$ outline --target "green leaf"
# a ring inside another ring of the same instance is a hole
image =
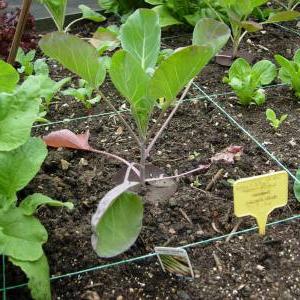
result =
[[[89,7],[85,5],[82,4],[78,6],[78,7],[82,13],[82,18],[96,22],[102,22],[106,20],[106,18],[101,14],[97,12],[96,12]]]
[[[296,174],[296,177],[298,181],[295,181],[294,184],[294,188],[293,186],[295,196],[298,201],[300,201],[300,169],[299,169]]]
[[[100,55],[104,53],[106,51],[112,51],[118,47],[119,47],[120,43],[119,37],[118,36],[118,32],[116,32],[114,27],[109,27],[105,28],[103,27],[99,27],[95,33],[94,32],[93,36],[89,41],[97,50],[99,54]]]
[[[47,241],[48,237],[47,232],[38,219],[32,216],[25,216],[21,208],[13,207],[7,210],[0,210],[0,253],[11,257],[18,260],[27,261],[35,261],[42,257],[43,253],[42,245]]]
[[[155,67],[159,53],[160,49],[160,35],[161,35],[158,15],[153,11],[149,9],[139,9],[134,12],[127,20],[125,24],[121,28],[120,33],[120,37],[122,45],[122,48],[128,52],[134,57],[138,60],[142,68],[146,71]]]
[[[2,60],[0,60],[0,93],[5,92],[10,93],[8,92],[13,92],[13,91],[17,84],[19,80],[19,75],[17,71],[11,65],[7,63]]]
[[[36,300],[51,300],[51,294],[49,274],[49,268],[47,259],[44,253],[42,257],[37,260],[32,262],[28,261],[21,261],[10,257],[9,260],[16,266],[20,267],[25,274],[29,280],[28,285],[31,291],[32,298]]]
[[[88,43],[75,36],[60,32],[56,32],[45,35],[38,44],[45,54],[58,61],[65,67],[87,81],[96,88],[103,83],[106,73],[106,69],[101,63],[98,58],[98,54],[95,48]]]
[[[12,151],[6,152],[0,152],[0,194],[5,195],[10,199],[15,197],[17,192],[24,188],[33,178],[39,170],[47,154],[47,150],[46,146],[42,140],[38,138],[30,138],[25,144],[16,149]],[[5,206],[6,203],[0,203],[0,208]]]
[[[24,72],[26,76],[32,75],[34,69],[33,62],[36,52],[35,50],[32,50],[25,54],[25,53],[22,48],[19,48],[17,54],[16,58],[16,62],[19,62],[21,65],[23,67],[17,70],[21,73],[23,73]]]
[[[268,108],[266,111],[266,115],[267,119],[268,120],[272,122],[277,119],[276,114],[273,110]]]
[[[134,193],[124,192],[113,201],[110,206],[105,208],[105,210],[97,223],[94,234],[92,239],[94,248],[98,255],[102,257],[113,257],[127,250],[136,240],[142,228],[143,208],[143,203],[141,198]]]
[[[167,6],[163,5],[158,5],[151,10],[155,11],[158,14],[159,18],[159,23],[161,27],[164,27],[173,25],[182,24],[182,22],[181,22],[172,15],[171,10],[169,10]]]
[[[39,206],[44,205],[52,206],[57,207],[65,207],[69,209],[73,209],[74,207],[73,203],[69,202],[63,202],[51,199],[51,198],[39,193],[35,193],[35,194],[29,196],[24,199],[19,206],[19,207],[23,209],[23,214],[29,216],[35,213]]]
[[[242,58],[237,58],[231,66],[229,70],[229,79],[230,81],[235,77],[239,79],[242,79],[249,75],[251,72],[251,67],[249,63],[244,59]]]
[[[275,23],[287,21],[291,21],[296,19],[300,17],[300,12],[296,11],[292,10],[294,11],[283,11],[275,13],[270,15],[267,21],[263,22],[266,23]]]
[[[251,32],[256,32],[262,30],[263,30],[263,28],[262,24],[252,21],[244,21],[240,23],[242,28],[244,28],[246,31]]]
[[[270,61],[266,60],[261,60],[254,65],[252,69],[254,76],[257,76],[258,79],[260,84],[262,85],[266,85],[271,83],[275,78],[277,74],[276,66]]]
[[[213,54],[218,53],[224,46],[227,42],[231,35],[230,28],[225,24],[210,18],[204,18],[199,20],[194,29],[193,36],[193,45],[204,46],[210,46],[213,50]]]
[[[261,105],[265,103],[266,99],[265,93],[263,89],[258,89],[255,93],[253,97],[254,102],[258,105]]]
[[[176,97],[186,84],[198,74],[213,56],[213,52],[210,47],[198,46],[189,46],[176,51],[160,64],[160,65],[156,70],[150,84],[150,93],[154,99],[164,98],[167,100],[164,109],[168,107],[172,101],[176,100]]]
[[[35,75],[44,75],[49,76],[49,68],[46,62],[45,63],[45,59],[37,59],[34,63],[34,69]]]
[[[0,151],[9,151],[18,147],[26,142],[30,135],[32,125],[38,116],[40,103],[39,92],[40,87],[36,83],[36,77],[34,76],[27,79],[17,90],[14,94],[0,93]]]
[[[52,17],[57,27],[58,31],[63,31],[65,19],[65,14],[68,0],[37,0],[41,3],[44,4],[47,9]]]
[[[150,76],[144,71],[138,61],[125,51],[121,50],[114,54],[109,72],[113,83],[117,89],[127,100],[130,104],[132,112],[140,132],[144,136],[146,133],[150,115],[154,106],[156,99],[148,95],[147,93],[150,80]]]

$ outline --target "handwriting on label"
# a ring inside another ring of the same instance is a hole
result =
[[[273,173],[238,180],[233,184],[234,200],[234,212],[237,217],[252,216],[256,219],[259,229],[259,234],[264,235],[268,216],[275,208],[281,207],[286,205],[288,200],[288,175],[284,170],[279,172]]]

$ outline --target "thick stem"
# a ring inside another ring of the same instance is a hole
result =
[[[186,96],[189,90],[190,89],[194,79],[192,79],[188,84],[185,89],[179,100],[164,123],[161,127],[160,129],[152,140],[151,142],[145,151],[146,158],[149,156],[150,152],[154,146],[157,140],[168,125],[171,120],[178,109],[182,101]]]
[[[140,163],[140,181],[142,185],[145,185],[146,175],[146,152],[145,141],[144,139],[141,143],[140,148],[141,152]]]
[[[98,93],[101,97],[117,115],[120,120],[129,131],[130,133],[137,142],[140,147],[141,145],[141,141],[137,135],[136,135],[131,127],[126,120],[122,117],[121,113],[117,110],[106,96],[99,90],[98,89]]]
[[[92,148],[88,150],[90,151],[99,154],[104,155],[112,159],[118,160],[119,161],[125,164],[133,170],[136,174],[136,175],[140,177],[140,173],[138,169],[133,166],[133,164],[122,158],[114,154],[99,150]]]
[[[7,62],[12,65],[15,61],[17,53],[21,40],[26,24],[29,13],[30,8],[32,1],[32,0],[23,0],[21,11],[16,29],[13,40],[10,50],[9,56]]]

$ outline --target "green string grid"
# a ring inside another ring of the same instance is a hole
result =
[[[148,254],[128,259],[121,260],[116,262],[97,266],[65,274],[57,276],[53,276],[49,279],[52,281],[61,279],[69,277],[77,276],[91,272],[106,269],[113,267],[135,262],[144,260],[150,258],[154,257],[158,254],[152,252]],[[256,231],[258,228],[258,226],[253,226],[253,227],[223,235],[214,237],[185,245],[176,248],[181,248],[186,249],[194,247],[211,243],[216,241],[223,240],[229,237],[237,236]],[[267,227],[271,227],[277,225],[287,223],[296,220],[300,219],[300,214],[291,217],[279,220],[272,222],[266,224]],[[3,292],[19,288],[26,287],[29,283],[25,283],[17,285],[10,286],[0,289],[0,292]]]

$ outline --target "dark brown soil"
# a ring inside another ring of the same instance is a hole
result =
[[[76,207],[71,213],[61,209],[42,208],[39,214],[49,233],[49,240],[45,247],[52,274],[56,276],[153,252],[155,246],[182,246],[231,232],[238,220],[233,213],[233,200],[230,180],[261,174],[280,169],[265,153],[237,128],[230,123],[208,100],[200,99],[184,102],[153,152],[152,163],[164,169],[167,174],[186,171],[206,162],[216,153],[231,145],[244,146],[244,153],[235,164],[214,164],[209,170],[180,180],[177,193],[170,200],[154,203],[145,203],[145,214],[142,232],[136,243],[124,254],[110,260],[101,259],[93,252],[90,241],[91,232],[90,223],[91,216],[103,195],[113,187],[112,178],[121,167],[118,163],[90,153],[65,150],[49,150],[49,155],[40,172],[30,185],[20,196],[24,196],[33,192],[41,192],[56,199],[73,201]],[[261,237],[253,232],[241,236],[200,245],[187,249],[196,275],[192,281],[171,276],[163,273],[155,257],[111,268],[53,281],[52,285],[53,299],[251,299],[300,299],[299,221],[295,221],[268,228],[266,237]],[[299,112],[300,107],[292,92],[286,87],[268,89],[268,103],[261,107],[240,107],[232,94],[215,98],[239,122],[248,129],[258,140],[263,142],[294,174],[299,166]],[[129,160],[139,160],[139,150],[115,116],[106,116],[36,128],[35,135],[43,135],[50,131],[65,128],[81,133],[88,129],[91,133],[91,143],[94,147],[115,153]],[[267,27],[267,33],[248,35],[255,46],[245,42],[243,48],[254,53],[256,60],[264,58],[272,59],[274,52],[289,56],[300,46],[300,37],[276,27]],[[54,121],[110,111],[102,102],[90,111],[67,96],[51,107],[48,118]],[[226,68],[210,63],[195,82],[209,94],[229,92],[229,88],[221,82]],[[300,213],[299,205],[293,196],[291,179],[288,206],[274,211],[268,221],[283,219]],[[269,106],[279,113],[289,113],[289,118],[276,133],[265,120],[265,111]],[[10,265],[7,272],[9,286],[27,281],[20,272]],[[185,36],[164,40],[164,46],[177,47],[187,45],[191,37]],[[107,80],[103,89],[119,108],[123,102]],[[28,293],[25,288],[9,292],[8,299],[28,299]],[[216,183],[210,192],[203,192],[214,175],[222,168],[225,174]],[[255,220],[246,216],[238,229],[244,229],[255,225]],[[59,77],[68,73],[54,64],[52,77]],[[188,98],[203,96],[194,86]],[[67,170],[62,170],[61,163],[62,158],[71,164]],[[265,46],[269,51],[261,50],[257,44]],[[175,36],[181,35],[179,31],[171,33]],[[197,180],[199,186],[192,185]]]

